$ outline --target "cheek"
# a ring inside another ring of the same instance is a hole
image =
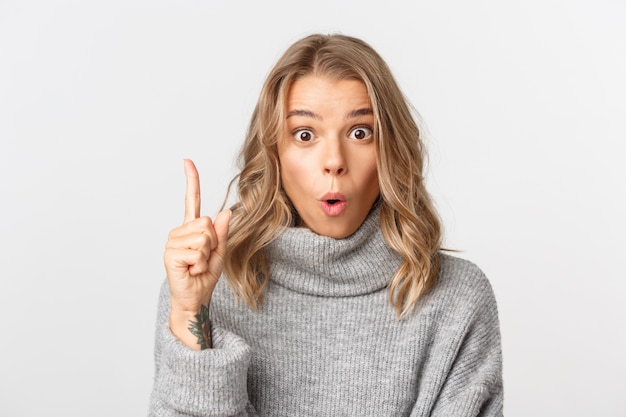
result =
[[[378,174],[376,167],[374,165],[374,168],[370,171],[369,176],[367,187],[371,190],[371,194],[374,196],[378,196],[380,193],[380,185],[379,181]]]
[[[376,154],[372,155],[371,154],[361,160],[361,170],[360,175],[364,180],[369,186],[376,186],[378,189],[378,175],[377,164],[375,155]]]
[[[291,162],[290,164],[291,159],[288,150],[284,146],[279,144],[277,148],[277,154],[279,163],[279,167],[281,179],[288,177],[287,173],[290,171],[291,167]]]
[[[301,159],[296,152],[292,152],[288,149],[284,149],[279,152],[280,175],[283,188],[290,198],[294,198],[293,194],[303,187],[303,180],[307,177],[304,175],[305,171]]]

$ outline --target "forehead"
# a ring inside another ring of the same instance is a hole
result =
[[[297,109],[304,109],[315,110],[316,108],[329,110],[334,108],[336,110],[344,109],[353,110],[359,108],[371,108],[371,102],[365,85],[361,80],[347,79],[335,80],[329,77],[314,75],[308,75],[294,81],[289,88],[286,97],[286,103],[287,112]]]

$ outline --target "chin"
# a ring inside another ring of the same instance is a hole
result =
[[[319,235],[328,237],[336,239],[342,239],[348,237],[354,233],[359,228],[346,225],[338,225],[334,227],[329,225],[324,225],[326,226],[316,229],[310,229],[315,233]]]

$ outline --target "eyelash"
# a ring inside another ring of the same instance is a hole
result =
[[[352,128],[349,132],[348,136],[352,139],[358,141],[363,141],[371,138],[373,134],[373,128],[369,126],[364,125],[362,126],[356,126]],[[293,131],[292,134],[295,140],[299,142],[306,143],[311,141],[315,138],[315,134],[313,133],[312,129],[306,128],[301,128]],[[368,132],[366,137],[362,139],[353,138],[352,135],[359,130],[365,130]],[[308,132],[312,137],[308,140],[302,140],[298,138],[299,133],[300,134],[304,132]]]
[[[356,131],[361,130],[367,130],[368,132],[366,137],[361,139],[355,138],[354,139],[358,141],[361,141],[369,139],[373,136],[373,130],[371,127],[367,126],[355,126],[350,132],[350,138]]]
[[[294,130],[292,134],[293,135],[295,140],[299,142],[310,142],[314,137],[314,135],[311,129],[303,128],[295,130]],[[310,133],[311,137],[311,139],[307,140],[300,140],[298,136],[300,134],[304,132],[306,132]]]

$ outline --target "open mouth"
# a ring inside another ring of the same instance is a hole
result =
[[[338,216],[343,212],[346,207],[346,202],[344,198],[339,193],[327,193],[330,194],[324,197],[331,197],[320,200],[321,207],[325,214],[329,216]],[[332,194],[337,194],[333,196]]]

